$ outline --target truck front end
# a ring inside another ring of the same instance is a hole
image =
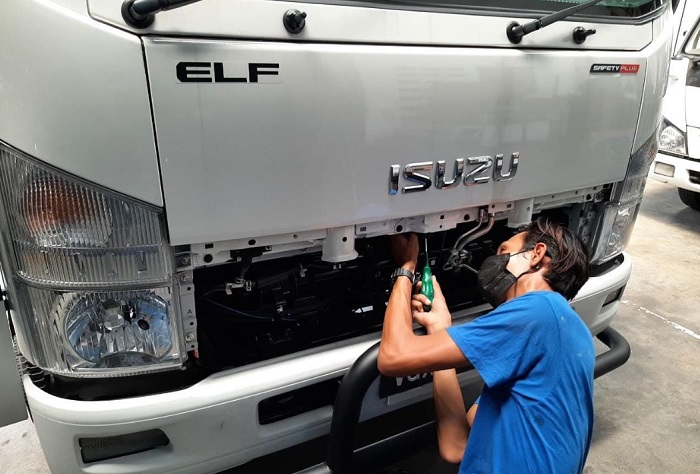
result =
[[[631,260],[623,251],[631,234],[656,146],[671,43],[670,6],[663,0],[608,0],[511,43],[505,31],[513,20],[521,24],[571,5],[563,1],[348,2],[341,0],[301,3],[260,0],[205,0],[158,14],[151,24],[126,22],[121,3],[111,0],[7,0],[0,26],[0,252],[12,329],[24,368],[23,387],[49,465],[54,472],[214,472],[235,467],[240,474],[285,462],[283,472],[295,472],[319,461],[310,446],[328,434],[338,383],[355,359],[379,339],[393,266],[388,249],[388,235],[411,231],[427,235],[430,263],[460,324],[491,309],[477,292],[475,270],[518,226],[542,215],[578,231],[591,250],[593,275],[571,304],[595,335],[609,327],[631,272]],[[364,399],[362,420],[382,437],[390,437],[394,426],[419,424],[429,413],[430,375],[377,380]],[[474,370],[458,375],[467,393],[478,391],[480,380]]]

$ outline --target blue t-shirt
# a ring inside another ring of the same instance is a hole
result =
[[[491,312],[466,324],[449,328],[448,333],[482,377],[485,383],[459,474],[486,473],[550,473],[565,474],[582,472],[590,445],[593,422],[593,376],[595,353],[591,334],[583,322],[560,294],[548,291],[528,292],[503,304]]]

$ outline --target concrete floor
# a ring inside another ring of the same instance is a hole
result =
[[[675,188],[650,181],[647,186],[646,195],[628,251],[634,258],[633,276],[627,287],[621,308],[612,325],[627,338],[632,347],[632,356],[626,365],[596,381],[594,438],[585,473],[700,473],[700,313],[700,290],[698,286],[700,255],[700,213],[687,208],[680,202]],[[0,430],[0,471],[5,473],[40,474],[48,472],[33,426],[27,421]]]
[[[675,188],[649,180],[645,193],[645,197],[628,250],[633,257],[633,273],[623,298],[624,304],[611,325],[627,338],[632,348],[632,356],[626,365],[595,381],[595,423],[593,443],[585,473],[590,474],[614,472],[653,473],[700,473],[700,319],[700,213],[684,206],[680,201]]]

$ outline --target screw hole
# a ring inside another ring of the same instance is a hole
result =
[[[189,323],[191,327],[192,326],[194,325],[194,322],[191,322]]]
[[[298,239],[298,234],[294,234],[293,237],[293,239]]]
[[[592,197],[589,193],[586,197],[586,200],[591,200],[592,198]]]
[[[187,287],[187,291],[191,291],[193,289],[191,287]]]
[[[213,256],[210,254],[206,254],[203,258],[204,262],[207,263],[211,263],[213,260]]]
[[[348,240],[348,238],[347,237],[343,237],[342,240],[342,242],[347,242]]]
[[[470,220],[470,216],[469,214],[465,214],[463,219],[465,220],[463,221],[468,221]]]
[[[441,225],[438,227],[441,229],[444,227]]]
[[[396,231],[400,233],[401,232],[403,231],[403,227],[402,225],[398,225],[397,227],[396,225]]]
[[[440,217],[441,220],[445,218],[444,217],[446,216],[442,215]]]
[[[254,239],[250,239],[248,242],[249,246],[250,244],[251,246],[256,244],[256,240]]]

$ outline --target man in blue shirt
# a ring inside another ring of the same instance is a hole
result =
[[[484,296],[496,309],[466,324],[452,327],[450,313],[436,280],[433,302],[421,295],[414,295],[413,279],[405,272],[398,272],[408,278],[396,278],[386,313],[379,355],[379,369],[385,375],[400,376],[433,371],[439,448],[442,457],[451,462],[461,462],[460,473],[582,473],[590,444],[593,420],[593,372],[595,355],[591,333],[568,304],[587,280],[590,269],[586,247],[577,235],[561,225],[537,220],[500,246],[497,254],[486,259],[478,275],[479,288]],[[478,402],[467,413],[454,368],[472,364],[484,379],[485,386]],[[401,268],[411,273],[415,271],[419,245],[415,235],[398,235],[392,242],[392,251]],[[415,336],[412,329],[413,320],[426,327],[428,336]],[[423,312],[424,304],[433,304],[430,312]]]

